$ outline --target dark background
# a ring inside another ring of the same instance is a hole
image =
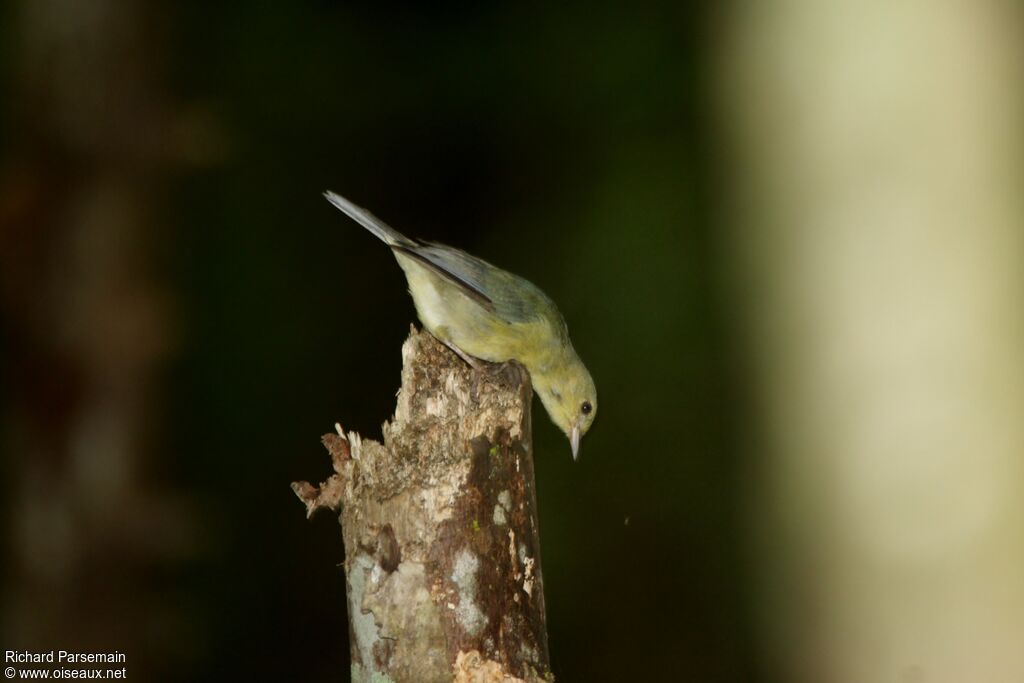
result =
[[[122,650],[135,680],[344,680],[348,669],[342,543],[329,514],[307,521],[288,483],[325,477],[330,463],[318,440],[336,421],[373,439],[393,409],[403,340],[415,316],[402,274],[386,248],[322,200],[321,191],[335,189],[409,234],[456,245],[529,278],[557,300],[599,389],[601,413],[574,464],[565,438],[535,405],[537,472],[552,666],[560,681],[757,680],[740,510],[744,387],[720,283],[714,130],[705,60],[715,18],[699,6],[676,3],[620,4],[339,3],[73,2],[3,4],[0,211],[2,286],[2,616],[4,648]]]

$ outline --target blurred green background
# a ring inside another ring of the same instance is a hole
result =
[[[733,435],[743,422],[743,399],[716,269],[718,220],[710,199],[715,145],[706,90],[708,11],[694,3],[607,4],[345,3],[55,2],[4,5],[2,70],[4,319],[3,338],[3,647],[80,647],[123,650],[136,680],[344,680],[348,650],[340,533],[329,514],[307,522],[288,482],[325,476],[329,462],[317,439],[337,421],[372,438],[393,409],[402,342],[415,315],[402,274],[385,248],[321,199],[324,188],[339,191],[409,234],[456,245],[529,278],[557,300],[600,390],[601,415],[574,465],[565,439],[535,406],[537,473],[552,666],[560,680],[756,680],[736,484],[743,466]]]

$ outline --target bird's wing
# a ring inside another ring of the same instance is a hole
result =
[[[393,246],[394,250],[409,255],[457,285],[461,290],[499,318],[509,323],[520,323],[546,320],[556,324],[558,334],[563,334],[564,323],[554,303],[538,288],[527,280],[506,271],[460,250],[437,243],[424,243],[413,247]]]
[[[493,268],[484,262],[456,249],[437,244],[409,245],[391,245],[394,250],[413,258],[456,285],[467,295],[488,310],[495,313],[495,305],[488,288],[485,275],[488,267]]]

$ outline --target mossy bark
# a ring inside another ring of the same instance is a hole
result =
[[[304,482],[292,485],[311,513],[322,506],[339,510],[344,540],[353,681],[550,681],[530,423],[531,389],[528,374],[517,364],[474,370],[426,332],[413,331],[403,347],[402,385],[394,418],[383,426],[384,443],[361,439],[356,432],[327,434],[322,440],[332,456],[335,473],[318,488]]]

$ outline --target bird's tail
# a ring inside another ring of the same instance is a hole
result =
[[[345,198],[331,191],[325,191],[324,196],[329,202],[376,236],[390,246],[405,246],[409,247],[418,246],[415,242],[382,221],[366,210],[354,204]]]

